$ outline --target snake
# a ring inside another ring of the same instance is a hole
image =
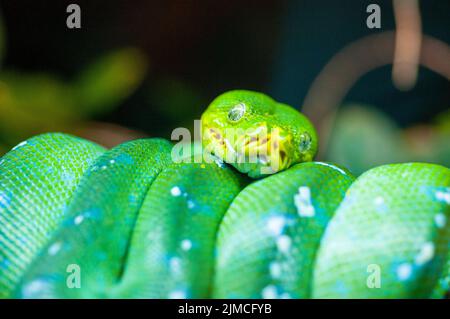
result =
[[[450,242],[450,169],[433,163],[394,163],[375,167],[358,176],[339,164],[314,160],[319,139],[311,122],[297,110],[262,93],[234,89],[215,98],[201,116],[201,139],[175,149],[176,143],[162,138],[146,138],[129,141],[108,149],[87,140],[63,133],[47,133],[35,136],[19,144],[0,158],[0,298],[158,298],[185,299],[208,298],[296,299],[307,298],[448,298],[450,282],[449,246]]]

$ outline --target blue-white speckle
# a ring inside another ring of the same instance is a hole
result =
[[[177,186],[173,186],[175,187],[172,187],[170,191],[172,196],[176,197],[180,196],[182,192],[181,193],[181,189]]]
[[[268,219],[267,224],[267,228],[271,235],[272,234],[274,236],[280,236],[283,231],[286,221],[284,217],[282,216],[272,216]]]
[[[397,275],[398,279],[402,281],[407,280],[410,278],[413,269],[411,264],[407,263],[402,263],[404,264],[400,264],[397,268]]]

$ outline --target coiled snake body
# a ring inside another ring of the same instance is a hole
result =
[[[317,148],[317,138],[313,127],[305,117],[288,106],[277,103],[265,95],[248,91],[232,91],[219,96],[208,108],[202,117],[203,143],[208,151],[203,162],[174,161],[171,142],[156,138],[131,141],[108,150],[88,141],[68,135],[55,133],[36,136],[20,144],[0,159],[0,298],[357,298],[394,298],[443,297],[449,289],[450,193],[450,170],[438,165],[422,163],[391,164],[371,169],[356,179],[348,170],[331,163],[311,162]],[[269,144],[273,147],[268,154],[257,155],[251,163],[241,159]],[[232,128],[245,129],[235,140],[227,139],[226,130]],[[79,272],[78,285],[71,285],[71,274]],[[257,136],[263,129],[266,133],[262,139]]]

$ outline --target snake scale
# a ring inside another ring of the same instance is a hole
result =
[[[260,93],[248,91],[231,91],[218,96],[202,115],[202,140],[204,149],[202,161],[193,160],[196,154],[185,153],[180,160],[174,160],[172,143],[163,139],[153,138],[130,141],[108,150],[89,141],[61,133],[49,133],[33,137],[18,145],[0,159],[0,298],[440,298],[445,297],[449,290],[450,196],[450,169],[427,163],[398,163],[375,167],[356,178],[345,168],[333,163],[313,161],[318,143],[314,127],[301,113]],[[257,153],[265,146],[270,146],[269,153]],[[240,130],[232,139],[226,131]]]

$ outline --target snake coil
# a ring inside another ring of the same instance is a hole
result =
[[[423,163],[390,164],[374,168],[355,178],[347,169],[331,163],[312,161],[317,148],[317,138],[313,127],[305,117],[293,109],[256,92],[232,91],[219,96],[202,115],[203,141],[212,144],[208,162],[176,163],[171,158],[172,144],[166,140],[153,138],[130,141],[108,150],[86,140],[60,133],[39,135],[21,143],[0,159],[0,298],[430,298],[443,298],[449,290],[450,200],[450,169],[438,165]],[[233,150],[239,159],[238,145],[248,152],[260,148],[263,143],[276,145],[274,152],[251,163],[240,162],[227,164],[222,151]],[[224,137],[227,128],[241,128],[247,131],[232,143]],[[262,140],[253,136],[263,127],[278,132]],[[274,154],[281,160],[275,170],[271,164]],[[261,167],[273,171],[267,176],[260,176]]]

